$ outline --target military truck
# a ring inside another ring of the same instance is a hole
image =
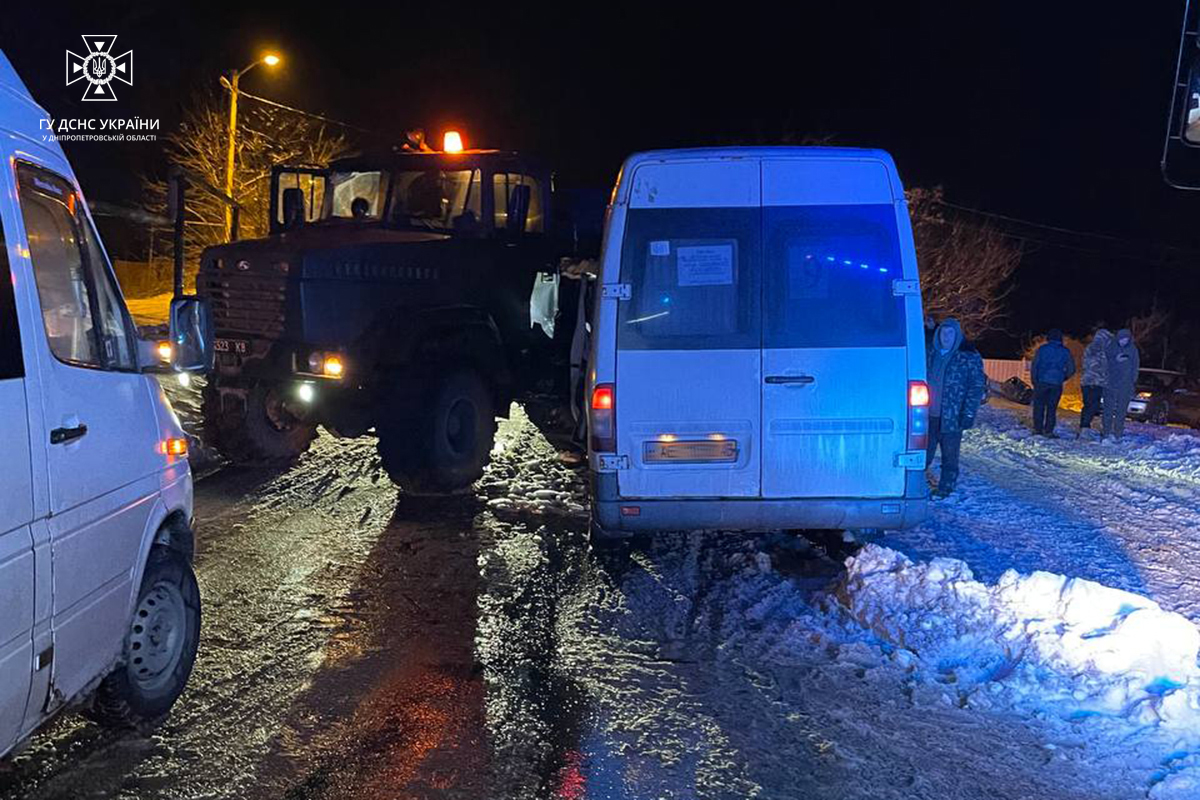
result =
[[[233,460],[282,461],[296,458],[308,448],[319,424],[337,436],[377,435],[382,465],[395,482],[412,491],[445,492],[467,487],[481,475],[493,446],[496,416],[507,416],[511,401],[540,393],[566,396],[576,292],[559,292],[558,260],[573,249],[570,228],[554,215],[553,179],[547,167],[518,153],[489,150],[425,151],[394,148],[340,159],[326,168],[280,167],[272,172],[269,236],[207,248],[202,255],[196,291],[211,302],[216,330],[216,362],[203,394],[205,434],[220,452]],[[555,318],[570,320],[555,331]]]

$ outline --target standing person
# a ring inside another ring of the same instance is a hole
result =
[[[1140,367],[1140,356],[1130,330],[1122,329],[1117,334],[1114,341],[1110,342],[1107,348],[1107,381],[1103,395],[1103,423],[1102,438],[1110,436],[1119,439],[1123,434],[1125,419],[1129,403],[1133,396]]]
[[[1107,349],[1113,338],[1112,333],[1102,324],[1098,328],[1084,351],[1081,384],[1083,406],[1080,417],[1080,436],[1085,429],[1090,430],[1093,419],[1100,414],[1102,398],[1108,375]]]
[[[1056,438],[1057,407],[1061,397],[1064,383],[1076,373],[1076,365],[1070,352],[1063,344],[1063,333],[1057,329],[1051,329],[1047,336],[1048,341],[1038,348],[1031,367],[1031,377],[1034,384],[1033,407],[1033,427],[1035,435],[1044,435],[1050,438]]]
[[[930,423],[926,466],[930,466],[940,445],[942,456],[941,474],[933,496],[945,498],[954,490],[959,473],[959,457],[963,432],[974,425],[976,415],[983,400],[986,384],[982,358],[973,345],[964,339],[959,323],[953,319],[948,319],[938,326],[933,337],[933,345],[927,353],[927,378],[930,389]]]

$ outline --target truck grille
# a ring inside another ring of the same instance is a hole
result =
[[[286,279],[260,276],[201,275],[199,293],[211,301],[215,326],[218,333],[233,332],[253,334],[265,338],[280,338],[284,331],[287,285]]]

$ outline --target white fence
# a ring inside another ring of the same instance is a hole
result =
[[[1029,360],[984,359],[984,369],[990,383],[999,384],[1013,377],[1018,377],[1030,384]]]

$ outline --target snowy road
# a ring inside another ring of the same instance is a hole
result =
[[[859,625],[838,599],[843,567],[796,537],[674,534],[635,549],[628,559],[598,559],[586,550],[583,478],[519,415],[501,427],[499,452],[474,497],[435,501],[400,498],[377,467],[371,442],[320,439],[313,451],[287,472],[224,468],[196,486],[201,541],[197,568],[206,606],[202,650],[190,689],[164,727],[149,739],[105,733],[74,717],[59,720],[0,774],[0,797],[9,798],[802,798],[1134,798],[1158,795],[1196,759],[1192,745],[1087,719],[1066,720],[1009,700],[1001,678],[970,690]],[[1120,448],[1029,440],[1008,412],[989,411],[964,445],[963,499],[939,505],[932,523],[884,542],[920,562],[947,555],[967,561],[981,580],[993,583],[1005,569],[1048,569],[1148,595],[1197,621],[1200,580],[1192,554],[1200,473],[1200,438],[1142,432]]]

